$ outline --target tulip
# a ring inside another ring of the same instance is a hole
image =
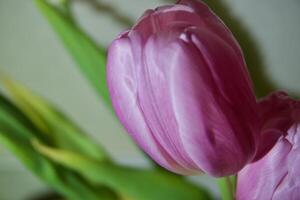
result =
[[[203,3],[195,0],[182,0],[175,5],[165,6],[152,10],[148,10],[130,30],[122,33],[109,47],[107,69],[107,82],[113,106],[116,113],[121,122],[138,145],[158,163],[167,169],[180,174],[195,174],[203,172],[217,177],[234,174],[253,159],[257,150],[260,126],[256,100],[241,50],[233,35],[220,19]]]
[[[264,128],[269,130],[267,134],[271,135],[271,143],[273,139],[272,135],[277,135],[277,133],[273,134],[271,130],[275,132],[283,132],[269,152],[258,161],[248,165],[238,173],[237,196],[237,200],[298,200],[300,197],[300,170],[299,172],[300,164],[300,101],[293,100],[283,93],[276,93],[263,100],[261,103],[263,115],[268,116],[268,119],[265,121]]]
[[[256,158],[253,160],[258,160],[262,157],[274,146],[277,141],[282,135],[286,135],[287,132],[294,122],[293,116],[292,118],[290,113],[293,113],[295,109],[295,101],[288,96],[285,92],[280,91],[271,94],[260,101],[258,104],[259,115],[261,123],[261,138],[259,144],[258,150],[256,154]]]

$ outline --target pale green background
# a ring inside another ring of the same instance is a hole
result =
[[[0,0],[0,70],[10,75],[35,91],[53,102],[105,146],[112,155],[121,162],[129,164],[146,165],[145,161],[135,146],[126,135],[121,127],[102,104],[74,66],[74,64],[44,19],[37,10],[31,0]],[[241,19],[259,45],[266,66],[265,70],[268,76],[277,84],[278,88],[287,89],[300,95],[299,77],[300,73],[300,43],[299,39],[300,33],[300,0],[228,0],[227,2],[233,14]],[[42,184],[20,165],[4,148],[0,145],[0,200],[20,200],[28,198],[33,193],[43,191],[46,187]],[[106,45],[124,28],[118,24],[108,16],[96,12],[84,3],[76,3],[75,8],[76,13],[80,18],[81,24],[88,30],[95,39]],[[160,4],[164,1],[142,0],[106,0],[134,20],[147,8],[154,7]],[[201,181],[212,188],[216,189],[210,179],[202,178]]]

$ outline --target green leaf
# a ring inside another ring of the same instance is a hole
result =
[[[81,174],[84,177],[96,184],[102,184],[114,189],[125,199],[142,200],[164,200],[168,199],[177,200],[209,200],[211,198],[207,191],[187,182],[182,178],[172,174],[150,170],[145,170],[119,166],[112,163],[102,162],[90,159],[79,154],[75,154],[72,152],[49,147],[36,141],[32,141],[37,150],[54,161],[64,166],[74,170]]]
[[[80,153],[84,155],[89,156],[95,159],[103,160],[104,159],[109,160],[108,156],[106,152],[102,147],[95,143],[85,134],[76,126],[69,120],[50,105],[44,100],[40,97],[32,93],[21,85],[16,82],[11,80],[7,78],[2,77],[2,81],[4,85],[7,90],[11,95],[19,109],[21,109],[35,126],[39,129],[41,134],[47,139],[44,139],[48,142],[50,141],[58,147],[61,147],[65,149]]]
[[[64,12],[43,0],[35,0],[37,5],[39,9],[47,19],[52,26],[52,27],[64,44],[66,48],[80,68],[82,72],[86,77],[87,79],[96,90],[98,94],[102,97],[103,101],[111,108],[111,103],[108,92],[106,84],[106,53],[105,48],[102,48],[96,45],[88,35],[84,32],[79,27],[68,13]]]
[[[47,142],[43,136],[44,136],[19,109],[12,104],[4,97],[0,95],[0,142],[3,144],[19,158],[24,165],[54,189],[62,194],[70,200],[83,200],[81,199],[98,200],[100,196],[104,200],[116,200],[116,194],[107,188],[99,185],[95,186],[75,172],[59,165],[40,154],[32,147],[31,141],[34,139]]]

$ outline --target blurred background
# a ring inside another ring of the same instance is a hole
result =
[[[120,162],[125,164],[143,166],[148,165],[146,161],[108,109],[103,104],[78,70],[74,67],[74,63],[46,21],[36,8],[33,1],[15,0],[0,0],[0,73],[4,72],[52,102],[98,141]],[[248,65],[259,97],[274,89],[284,89],[295,95],[300,95],[299,77],[300,73],[300,24],[300,0],[294,0],[229,0],[218,1],[212,0],[207,2],[216,13],[221,17],[234,33],[240,42],[245,52]],[[75,0],[73,9],[81,24],[93,38],[101,44],[108,45],[120,31],[124,30],[142,14],[145,9],[172,2],[160,0],[104,0]],[[10,153],[0,146],[0,200],[28,200],[38,194],[47,191],[47,187],[22,166]],[[218,191],[212,179],[205,177],[192,177],[195,181],[199,181],[216,191]]]

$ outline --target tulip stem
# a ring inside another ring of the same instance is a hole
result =
[[[223,200],[234,200],[235,198],[236,176],[229,176],[231,177],[226,177],[218,179],[218,183],[222,199]]]

